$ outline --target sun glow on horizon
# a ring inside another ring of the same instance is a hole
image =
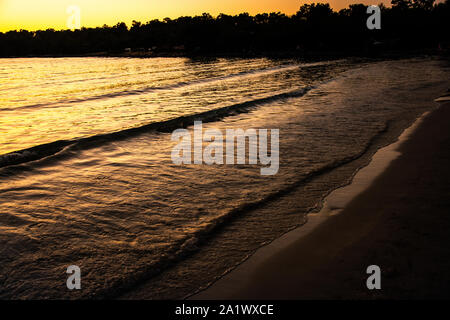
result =
[[[66,29],[68,16],[66,9],[71,5],[78,5],[81,10],[81,27],[96,27],[106,25],[114,25],[120,22],[125,22],[129,27],[134,19],[144,23],[153,19],[161,19],[168,17],[173,19],[182,16],[200,15],[205,12],[209,13],[216,17],[219,13],[234,14],[247,12],[253,15],[258,13],[279,11],[288,15],[294,14],[302,4],[316,2],[329,2],[334,9],[342,9],[352,3],[374,4],[382,1],[365,0],[361,1],[342,0],[318,1],[282,0],[224,0],[219,3],[215,3],[209,0],[173,0],[169,1],[155,0],[129,0],[125,2],[121,0],[33,0],[0,0],[0,32],[23,29],[32,31],[52,28],[57,30]]]

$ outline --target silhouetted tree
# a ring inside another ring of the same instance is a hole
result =
[[[362,4],[354,4],[337,12],[333,11],[329,5],[321,3],[303,4],[294,15],[288,16],[279,12],[263,13],[252,16],[246,12],[236,15],[219,14],[216,18],[207,13],[195,17],[185,16],[174,19],[153,20],[146,22],[133,21],[129,29],[123,21],[111,26],[57,31],[50,29],[31,32],[23,30],[0,33],[0,56],[59,55],[74,55],[99,53],[119,55],[124,54],[125,48],[131,48],[131,54],[143,53],[157,55],[241,55],[268,54],[284,52],[303,54],[310,52],[339,52],[343,54],[350,54],[356,52],[369,53],[376,52],[375,47],[390,50],[396,50],[447,47],[449,41],[450,17],[449,0],[434,6],[434,0],[392,0],[392,8],[380,7],[382,11],[382,30],[370,30],[366,28],[367,6]]]
[[[413,0],[412,6],[413,8],[426,10],[428,11],[432,9],[434,4],[435,0]]]
[[[412,7],[412,0],[392,0],[391,2],[393,9],[394,9],[406,10]]]

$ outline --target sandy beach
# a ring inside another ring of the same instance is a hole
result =
[[[275,240],[263,254],[255,254],[256,258],[251,258],[206,290],[192,297],[194,299],[410,299],[449,298],[450,277],[448,273],[450,266],[450,218],[448,208],[450,204],[450,170],[448,165],[450,158],[450,104],[446,103],[426,115],[418,126],[397,150],[400,154],[373,182],[368,188],[350,201],[341,212],[326,219],[311,231],[296,239],[290,239],[278,246]],[[370,265],[378,265],[381,269],[381,290],[368,290],[366,286],[366,268]]]

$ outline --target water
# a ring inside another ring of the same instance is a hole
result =
[[[374,62],[346,60],[306,63],[293,60],[246,59],[217,59],[206,61],[183,59],[68,58],[64,59],[0,59],[0,162],[3,166],[0,172],[0,298],[32,297],[65,298],[119,296],[143,285],[152,289],[151,297],[179,297],[194,292],[243,259],[263,243],[304,222],[307,211],[333,188],[347,180],[356,167],[345,173],[338,171],[370,154],[373,148],[392,139],[417,116],[433,107],[433,99],[448,88],[449,68],[444,62],[434,59],[416,59]],[[260,176],[260,165],[174,165],[169,157],[175,143],[170,138],[171,128],[190,125],[191,118],[179,117],[211,111],[203,128],[280,128],[280,169],[276,176]],[[79,265],[82,271],[82,291],[67,291],[65,270],[70,265]],[[316,183],[310,179],[334,173],[335,177]],[[36,149],[28,148],[53,143]]]
[[[271,61],[266,59],[244,60],[215,60],[207,63],[181,59],[132,59],[112,58],[108,59],[88,58],[69,58],[65,59],[0,59],[0,102],[2,135],[0,139],[0,154],[23,149],[61,139],[69,139],[109,132],[140,125],[150,122],[166,120],[177,116],[195,113],[230,104],[289,90],[293,86],[300,87],[309,83],[310,79],[302,79],[305,83],[296,83],[299,77],[294,77],[291,72],[299,73],[298,64],[287,61]]]

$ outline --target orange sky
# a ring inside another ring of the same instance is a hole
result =
[[[10,30],[21,29],[33,30],[50,28],[59,29],[66,29],[68,16],[66,12],[67,6],[76,5],[81,8],[81,26],[88,27],[102,26],[104,24],[113,25],[122,20],[130,25],[132,20],[144,22],[157,18],[161,19],[165,17],[175,18],[184,15],[197,15],[207,11],[214,16],[220,13],[233,14],[244,12],[252,14],[267,12],[280,11],[287,14],[294,14],[302,4],[321,1],[279,0],[222,0],[218,1],[210,0],[87,0],[0,0],[0,33]],[[345,0],[322,0],[322,2],[329,2],[335,10],[346,7],[351,3],[375,4],[382,1],[364,0],[359,1]],[[383,1],[390,4],[390,0]]]

